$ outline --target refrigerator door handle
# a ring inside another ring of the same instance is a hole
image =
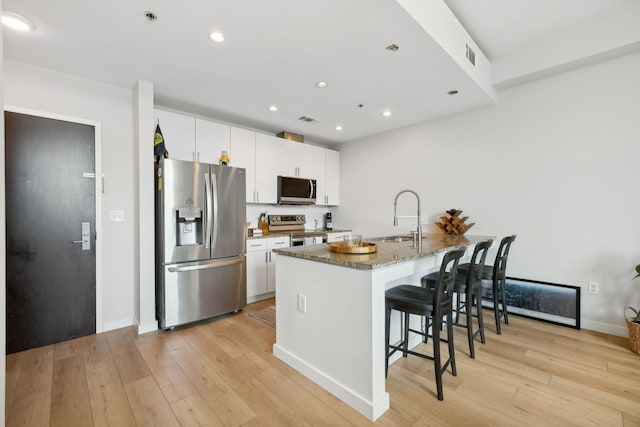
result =
[[[212,203],[211,186],[208,173],[205,173],[204,176],[205,185],[206,207],[206,212],[205,235],[205,247],[209,248],[211,244],[212,215]]]
[[[211,175],[211,189],[213,205],[213,222],[212,226],[213,232],[211,247],[214,248],[216,247],[218,231],[219,226],[218,215],[218,190],[217,177],[213,172]]]
[[[203,264],[192,265],[175,267],[169,267],[168,270],[170,272],[182,272],[215,268],[230,265],[236,264],[242,261],[243,257],[235,257],[229,259],[217,260],[214,262]]]

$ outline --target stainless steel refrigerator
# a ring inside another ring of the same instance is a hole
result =
[[[161,159],[156,166],[156,314],[161,328],[166,329],[223,314],[240,310],[246,306],[246,232],[245,228],[246,212],[246,169],[170,159]]]

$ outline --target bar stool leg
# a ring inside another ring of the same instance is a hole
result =
[[[437,394],[438,400],[443,400],[442,373],[442,369],[440,349],[440,340],[439,335],[440,325],[440,321],[438,317],[434,315],[433,320],[432,327],[434,363],[434,367],[437,390]],[[449,320],[447,323],[450,324]]]
[[[448,346],[450,362],[451,367],[453,376],[457,376],[457,372],[455,360],[454,334],[453,328],[453,324],[451,320],[452,313],[450,312],[447,316],[447,321],[446,319],[447,324]]]
[[[503,314],[505,322],[505,324],[509,324],[508,319],[507,303],[506,298],[506,278],[504,278],[500,280],[501,286],[502,303],[503,309]]]
[[[475,300],[476,310],[478,321],[481,339],[482,344],[486,344],[483,318],[482,301],[482,297],[481,290],[478,290],[475,296]]]
[[[409,316],[410,316],[408,312],[404,312],[404,331],[403,352],[403,357],[407,357],[408,353],[409,328]]]
[[[493,279],[493,306],[494,316],[496,324],[496,330],[497,334],[501,334],[500,313],[500,308],[501,294],[499,288],[499,281],[496,276]]]
[[[385,378],[387,377],[389,365],[389,351],[390,329],[390,323],[391,309],[388,305],[385,308],[385,357],[386,355],[385,362]]]
[[[474,343],[473,319],[472,312],[473,295],[471,294],[469,288],[465,297],[466,317],[466,325],[470,355],[471,358],[475,358]]]

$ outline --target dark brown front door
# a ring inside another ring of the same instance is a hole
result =
[[[94,173],[95,127],[88,125],[5,111],[6,177],[6,228],[7,354],[95,333],[96,315],[95,229],[95,178]],[[83,222],[85,235],[83,239]]]

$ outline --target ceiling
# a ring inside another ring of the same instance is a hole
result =
[[[256,1],[230,0],[113,0],[104,2],[84,0],[3,0],[4,10],[23,14],[36,24],[36,30],[27,34],[4,29],[4,56],[130,89],[140,80],[153,82],[156,104],[269,132],[289,131],[304,134],[307,141],[330,145],[489,105],[494,101],[470,81],[469,77],[395,0],[325,0],[318,2],[286,0]],[[567,29],[589,26],[604,19],[614,26],[630,15],[640,19],[640,2],[619,0],[444,0],[493,65],[495,85],[498,89],[540,77],[540,70],[518,68],[518,51],[554,37],[567,37]],[[610,52],[624,44],[619,54],[640,50],[640,36],[631,33],[626,39],[598,49]],[[207,35],[216,29],[225,35],[224,43],[213,43]],[[145,11],[153,11],[158,17],[152,23],[145,18]],[[312,124],[298,120],[303,115],[317,120]],[[393,43],[400,47],[395,53],[385,48]],[[326,80],[328,86],[320,90],[315,83]],[[386,109],[393,113],[389,118],[381,115]],[[279,107],[277,112],[268,111],[271,104]],[[547,70],[563,69],[545,64]],[[446,94],[457,89],[458,95]]]

